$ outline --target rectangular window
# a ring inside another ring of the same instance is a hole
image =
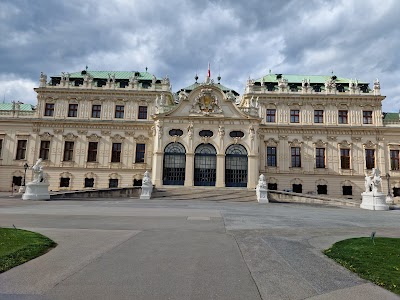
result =
[[[89,142],[88,149],[88,156],[87,161],[90,162],[96,162],[97,160],[97,156],[98,142]]]
[[[290,110],[290,122],[293,123],[299,123],[299,110]]]
[[[79,104],[69,104],[68,113],[68,117],[77,117],[78,105]]]
[[[70,185],[70,178],[60,178],[60,187],[69,187]]]
[[[316,148],[316,168],[325,168],[325,148]]]
[[[40,148],[40,158],[42,158],[44,160],[48,160],[49,158],[50,142],[51,141],[41,141]]]
[[[267,147],[267,166],[271,167],[275,167],[277,166],[276,161],[276,147]]]
[[[375,155],[375,150],[373,149],[365,149],[366,168],[367,169],[371,169],[375,167],[375,158],[374,153]]]
[[[120,162],[121,157],[121,153],[122,145],[121,143],[113,143],[112,146],[112,153],[111,162]]]
[[[101,116],[101,105],[92,105],[92,118],[100,118]]]
[[[270,190],[277,190],[277,183],[268,183],[267,189],[268,188]]]
[[[110,177],[109,182],[109,188],[118,188],[118,179],[111,179]]]
[[[363,124],[373,124],[372,119],[372,111],[363,111]]]
[[[93,188],[94,186],[94,178],[85,178],[84,183],[84,187],[87,188]]]
[[[322,110],[314,110],[314,123],[323,123],[323,119],[324,111]]]
[[[27,140],[18,140],[17,145],[16,161],[17,160],[23,160],[25,159],[27,143]]]
[[[399,170],[399,150],[390,150],[390,156],[391,170]]]
[[[317,185],[317,194],[327,194],[327,185]]]
[[[124,106],[122,105],[116,105],[115,110],[115,118],[119,118],[123,119],[124,117]]]
[[[348,111],[346,110],[339,110],[338,113],[338,123],[341,124],[348,124]]]
[[[341,169],[350,169],[350,149],[340,149],[340,155],[341,165]]]
[[[266,122],[270,122],[274,123],[276,122],[275,117],[276,119],[276,109],[267,109],[266,114]]]
[[[352,194],[352,186],[342,186],[342,191],[343,195],[347,195],[351,196]]]
[[[63,162],[64,161],[71,161],[73,160],[74,142],[72,141],[65,141],[64,148]]]
[[[301,167],[301,156],[300,147],[291,147],[291,162],[292,162],[291,166],[294,167]]]
[[[138,115],[138,119],[147,119],[147,106],[139,106]]]
[[[135,163],[144,163],[145,155],[145,144],[136,144],[136,152]]]
[[[46,103],[45,106],[45,110],[44,115],[47,116],[53,116],[54,114],[54,104],[52,103]]]
[[[292,184],[292,191],[295,193],[302,193],[302,184]]]

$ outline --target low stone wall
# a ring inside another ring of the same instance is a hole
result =
[[[135,186],[136,187],[114,188],[99,189],[89,190],[70,191],[54,192],[50,194],[50,200],[76,199],[93,198],[106,198],[139,197],[141,189],[141,187]]]
[[[279,191],[269,190],[268,193],[268,198],[273,201],[280,202],[300,203],[321,204],[337,206],[344,206],[359,207],[361,200],[357,202],[357,200],[351,199],[344,199],[332,198],[320,196],[305,194],[296,193]]]

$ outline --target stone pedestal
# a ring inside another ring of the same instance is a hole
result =
[[[152,185],[148,186],[146,185],[142,185],[141,189],[142,189],[140,197],[141,201],[142,199],[145,200],[151,199],[151,195],[153,188],[153,186]]]
[[[49,186],[49,182],[40,182],[38,183],[30,182],[28,183],[27,183],[25,188],[25,192],[22,196],[23,201],[24,200],[49,200],[50,198],[49,192],[48,190]]]
[[[391,195],[387,195],[386,198],[386,204],[390,205],[394,204],[394,201],[392,196]]]
[[[268,189],[262,188],[261,188],[257,186],[256,190],[257,200],[260,203],[269,203],[268,195],[267,190]]]
[[[360,208],[364,209],[373,210],[389,210],[389,206],[386,203],[386,195],[380,192],[364,192],[360,195],[362,195],[362,204],[361,202]]]

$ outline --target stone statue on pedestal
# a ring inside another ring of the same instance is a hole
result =
[[[147,200],[151,198],[151,194],[153,189],[153,185],[150,176],[150,174],[147,170],[144,174],[144,176],[142,182],[142,189],[140,197],[140,199],[143,199]]]
[[[380,170],[373,167],[371,175],[365,174],[365,192],[362,193],[362,202],[360,208],[372,210],[389,210],[389,206],[386,203],[386,199],[383,193],[379,191],[382,181],[380,174]]]
[[[265,178],[265,177],[262,173],[259,177],[259,180],[256,189],[257,201],[260,203],[268,203],[269,201],[268,197],[267,184]]]
[[[49,184],[46,179],[43,169],[42,162],[43,161],[40,157],[32,168],[33,174],[33,180],[26,185],[25,193],[21,196],[23,200],[49,200],[50,198],[49,192],[48,190]]]

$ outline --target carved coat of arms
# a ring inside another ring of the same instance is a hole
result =
[[[192,107],[190,111],[192,113],[196,113],[206,115],[214,114],[218,114],[222,113],[222,110],[217,97],[213,94],[212,89],[207,88],[203,88],[200,93],[194,100]]]

